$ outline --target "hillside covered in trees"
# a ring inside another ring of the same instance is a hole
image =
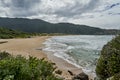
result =
[[[55,33],[70,34],[78,34],[91,35],[106,34],[116,34],[120,33],[120,30],[109,30],[97,28],[84,25],[77,25],[69,23],[59,23],[55,24],[51,23],[38,19],[33,19],[17,18],[0,18],[0,26],[8,28],[17,30],[31,33]]]
[[[101,54],[97,64],[96,71],[97,75],[99,79],[100,80],[107,80],[108,77],[109,79],[110,80],[120,80],[120,36],[117,36],[117,37],[112,40],[113,41],[108,42],[108,44],[104,46],[101,52]]]

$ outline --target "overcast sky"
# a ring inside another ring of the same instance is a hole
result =
[[[88,25],[96,27],[106,28],[110,28],[115,29],[115,28],[120,29],[120,0],[0,0],[0,17],[10,17],[27,18],[36,18],[48,21],[53,23],[62,22],[68,22],[76,24],[81,24]]]

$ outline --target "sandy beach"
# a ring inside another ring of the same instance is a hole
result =
[[[13,55],[21,55],[26,57],[26,58],[30,56],[33,56],[39,58],[45,58],[47,60],[51,61],[56,64],[57,68],[63,72],[61,76],[65,78],[67,80],[71,80],[71,76],[72,77],[68,72],[68,70],[72,72],[74,73],[72,74],[78,74],[82,72],[82,69],[80,69],[71,64],[70,64],[67,62],[59,58],[52,55],[50,55],[44,54],[46,53],[42,50],[44,46],[43,43],[43,41],[44,43],[46,39],[51,38],[48,36],[44,36],[40,37],[36,37],[23,39],[0,39],[0,42],[5,41],[7,41],[7,43],[0,44],[0,51],[4,51],[8,52]]]
[[[0,42],[5,41],[9,41],[6,43],[0,44],[0,51],[4,51],[8,52],[13,55],[21,55],[26,57],[33,56],[39,58],[47,58],[46,55],[47,54],[44,54],[42,50],[41,50],[43,46],[43,44],[42,44],[45,40],[45,39],[49,38],[47,36],[45,37],[37,37],[33,38],[19,39],[0,39]]]

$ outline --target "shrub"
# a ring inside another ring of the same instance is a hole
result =
[[[23,32],[10,29],[6,28],[0,27],[0,39],[4,39],[15,38],[27,38],[31,36],[33,35],[31,34],[30,34]]]
[[[0,60],[2,60],[2,59],[12,56],[7,52],[0,52]]]
[[[18,57],[11,57],[5,58],[1,60],[0,61],[0,80],[62,80],[57,78],[53,75],[54,68],[52,64],[47,61],[46,61],[43,59],[38,59],[34,57],[29,57],[29,59],[27,59],[21,56],[16,56]]]
[[[116,74],[110,79],[113,80],[120,80],[120,73]]]
[[[118,36],[115,38],[106,45],[104,46],[101,52],[101,55],[98,61],[96,68],[96,73],[98,77],[102,80],[106,80],[106,79],[115,75],[116,74],[120,73],[120,36]],[[116,80],[117,80],[117,79],[113,79]],[[118,79],[118,80],[120,79],[120,78]]]

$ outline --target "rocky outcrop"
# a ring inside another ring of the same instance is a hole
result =
[[[97,63],[96,69],[96,73],[97,75],[100,80],[108,80],[106,79],[112,77],[111,80],[120,80],[120,76],[119,78],[120,74],[119,75],[120,71],[120,36],[118,36],[112,40],[105,45],[102,50],[101,53],[100,57]]]
[[[72,80],[89,80],[88,75],[85,74],[85,73],[81,73],[79,74],[75,76],[74,76]]]

